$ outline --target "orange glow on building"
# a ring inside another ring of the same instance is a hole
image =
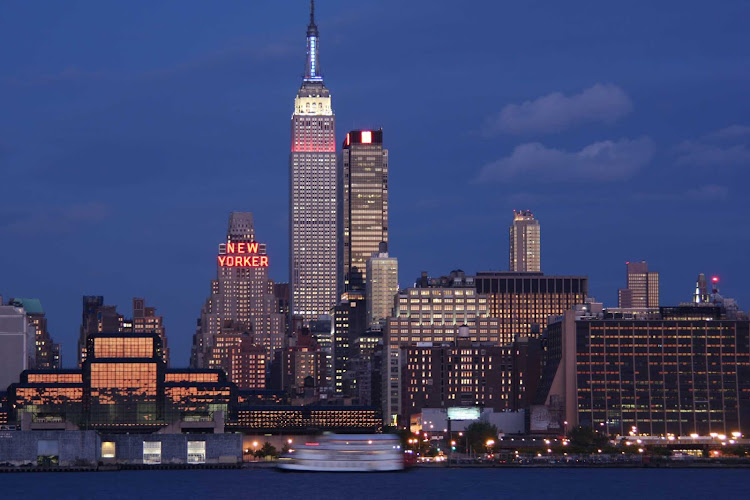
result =
[[[362,144],[371,144],[372,142],[372,132],[370,131],[362,131],[361,134],[361,140]]]

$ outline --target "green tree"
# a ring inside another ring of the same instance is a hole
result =
[[[486,450],[487,448],[486,444],[488,440],[497,440],[498,430],[496,426],[485,422],[477,421],[468,426],[465,432],[466,439],[470,450],[476,453],[480,453]]]

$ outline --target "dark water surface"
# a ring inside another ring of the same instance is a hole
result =
[[[526,469],[510,468],[506,469],[419,469],[404,473],[346,474],[281,473],[270,470],[212,470],[134,471],[87,473],[16,473],[0,475],[0,499],[7,499],[156,499],[161,500],[184,499],[230,499],[341,498],[352,500],[363,498],[393,499],[413,498],[490,499],[597,499],[739,499],[750,498],[750,469]]]

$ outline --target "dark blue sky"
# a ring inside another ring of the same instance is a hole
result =
[[[322,69],[333,95],[339,140],[349,129],[383,127],[390,154],[391,253],[400,259],[400,284],[407,285],[424,269],[437,276],[459,267],[469,272],[507,269],[507,229],[513,208],[532,209],[542,223],[542,271],[589,275],[592,295],[612,305],[624,280],[624,261],[645,259],[661,274],[662,304],[688,300],[699,271],[722,276],[722,292],[749,308],[750,202],[746,193],[750,174],[750,4],[746,1],[584,1],[464,2],[433,0],[359,2],[319,0]],[[0,294],[42,299],[54,338],[62,344],[65,365],[73,364],[83,294],[99,294],[129,316],[132,296],[143,296],[164,315],[175,365],[186,365],[195,321],[215,270],[215,253],[231,210],[255,212],[258,240],[268,242],[272,279],[287,280],[288,157],[292,106],[304,66],[307,1],[244,1],[14,2],[0,1],[0,255]]]

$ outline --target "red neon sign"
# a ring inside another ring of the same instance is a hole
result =
[[[226,250],[225,254],[217,256],[219,267],[269,267],[269,258],[265,255],[258,255],[259,244],[256,242],[228,242],[226,245]]]

